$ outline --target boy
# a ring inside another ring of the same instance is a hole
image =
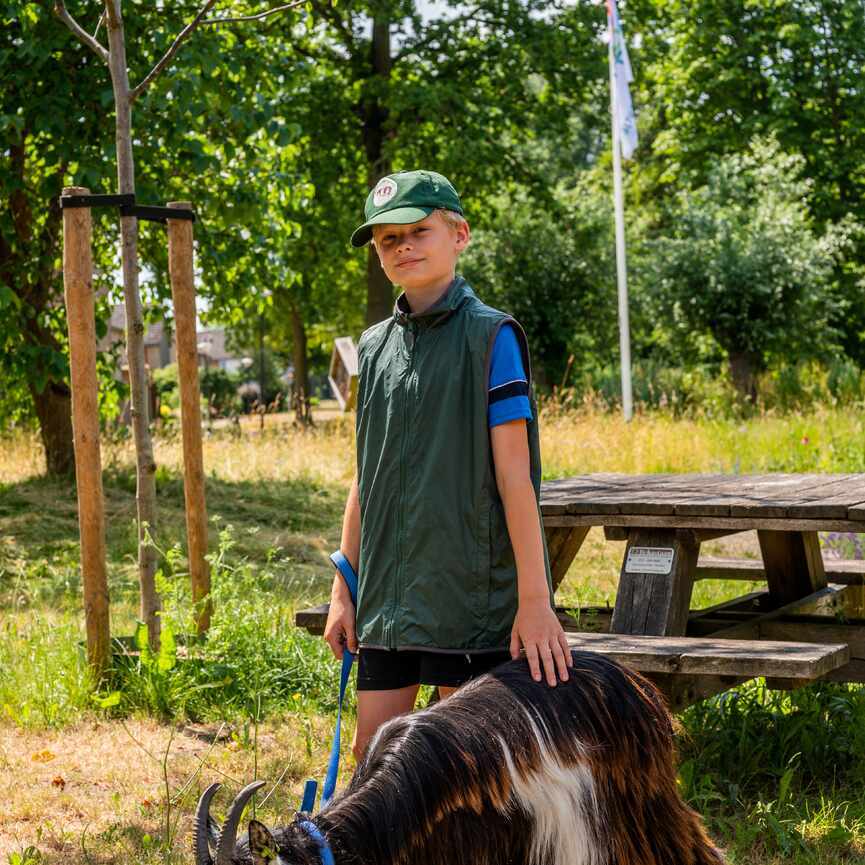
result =
[[[521,327],[509,316],[482,303],[455,270],[457,258],[470,242],[470,232],[456,190],[442,174],[413,170],[383,177],[366,199],[365,222],[351,237],[356,248],[372,240],[387,277],[402,289],[392,317],[365,330],[358,344],[357,473],[346,504],[340,548],[360,576],[356,611],[340,574],[335,577],[324,637],[339,659],[344,645],[359,652],[357,726],[352,749],[358,761],[381,723],[413,709],[419,684],[437,685],[444,698],[464,682],[525,651],[534,680],[566,681],[572,656],[553,608],[549,567],[539,513],[540,458],[527,343]]]

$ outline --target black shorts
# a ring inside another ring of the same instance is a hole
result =
[[[448,653],[420,650],[391,650],[360,647],[358,663],[357,690],[391,690],[418,684],[455,687],[481,675],[510,659],[509,651],[497,651],[466,653]]]

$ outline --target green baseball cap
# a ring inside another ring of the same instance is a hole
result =
[[[354,231],[350,239],[353,246],[362,247],[372,239],[372,225],[383,224],[409,224],[423,220],[436,209],[441,208],[463,214],[459,196],[452,184],[443,175],[430,171],[402,171],[381,178],[367,197],[364,210],[365,223]]]

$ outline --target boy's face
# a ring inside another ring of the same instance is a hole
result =
[[[470,235],[467,223],[455,228],[447,224],[439,213],[435,212],[419,222],[408,224],[383,224],[372,227],[375,244],[383,269],[391,282],[404,288],[419,290],[440,285],[446,286],[453,278],[458,254],[467,246]]]

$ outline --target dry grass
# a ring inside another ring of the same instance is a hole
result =
[[[260,432],[253,426],[246,435],[245,443],[251,446],[239,448],[237,439],[223,433],[204,439],[204,460],[206,472],[228,482],[249,481],[277,481],[302,479],[325,485],[341,483],[348,487],[354,474],[354,427],[352,418],[343,417],[322,421],[317,428],[307,431],[298,431],[282,416],[268,417],[264,432]],[[179,437],[169,441],[159,440],[155,447],[156,463],[182,471],[182,449]],[[130,443],[114,455],[119,463],[131,461],[133,452]]]
[[[38,435],[31,433],[21,433],[13,435],[8,435],[0,438],[0,485],[18,483],[39,475],[43,474],[45,470],[45,463],[44,452]]]
[[[298,806],[306,776],[323,777],[331,729],[329,718],[296,716],[258,728],[256,749],[253,730],[190,726],[174,729],[149,720],[109,721],[92,720],[61,731],[24,731],[0,725],[0,776],[4,793],[0,803],[0,862],[32,845],[39,848],[43,862],[88,865],[98,862],[163,862],[162,854],[148,838],[165,837],[166,782],[173,802],[169,818],[179,859],[191,861],[191,812],[203,788],[218,779],[227,790],[216,802],[213,813],[219,820],[231,796],[255,776],[279,785],[262,812],[270,823],[283,820]],[[351,772],[350,760],[345,761],[343,769]]]
[[[557,412],[550,407],[541,414],[541,439],[544,476],[550,478],[593,472],[651,473],[656,472],[685,473],[788,471],[808,470],[828,472],[858,469],[847,467],[852,460],[865,469],[865,418],[862,413],[847,409],[820,409],[808,414],[766,415],[739,421],[726,419],[682,419],[659,413],[640,414],[627,424],[619,414],[588,412]]]

